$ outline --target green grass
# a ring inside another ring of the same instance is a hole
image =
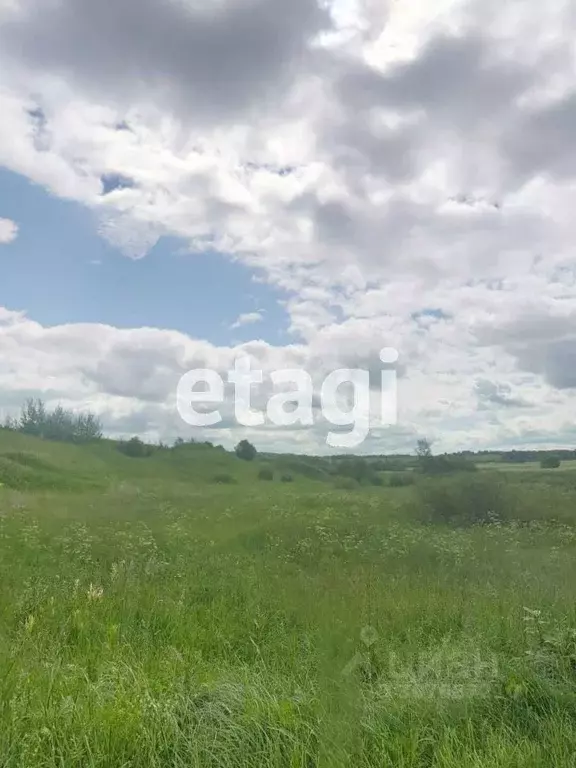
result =
[[[4,768],[268,767],[517,768],[576,765],[576,542],[573,477],[548,485],[553,472],[527,472],[513,489],[526,500],[526,519],[458,528],[418,523],[411,514],[415,487],[335,489],[331,482],[301,475],[292,464],[295,483],[257,481],[258,470],[271,462],[245,463],[226,453],[200,447],[133,460],[104,443],[79,448],[42,442],[0,432],[0,459],[29,473],[26,487],[17,479],[0,487],[0,765]],[[218,473],[236,478],[233,485],[211,483]],[[287,461],[278,459],[279,476]]]

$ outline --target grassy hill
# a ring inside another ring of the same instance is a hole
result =
[[[207,444],[185,444],[177,448],[155,450],[151,456],[143,458],[132,458],[119,452],[117,442],[110,440],[98,440],[90,444],[78,445],[49,441],[0,428],[0,484],[17,489],[42,489],[79,490],[91,488],[106,488],[112,483],[132,481],[151,486],[168,482],[205,484],[225,481],[249,484],[257,480],[260,469],[271,468],[278,476],[291,472],[296,476],[325,480],[325,473],[300,459],[285,457],[263,457],[251,462],[241,461],[233,454]]]
[[[576,472],[480,472],[445,478],[422,478],[410,486],[337,488],[325,462],[287,456],[264,456],[251,463],[206,445],[186,445],[138,460],[121,454],[112,440],[79,446],[48,442],[0,429],[0,765],[6,768],[171,768],[329,768],[335,767],[485,768],[573,766],[576,749],[576,549]],[[274,482],[257,479],[265,466],[274,470]]]

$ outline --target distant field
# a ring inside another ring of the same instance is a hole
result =
[[[476,466],[480,469],[515,471],[540,471],[548,473],[562,471],[576,471],[576,460],[566,460],[561,462],[560,468],[554,469],[550,469],[542,470],[539,462],[525,462],[521,463],[503,462],[477,462]]]
[[[47,443],[0,431],[0,604],[0,765],[4,768],[167,768],[173,767],[376,768],[535,768],[576,765],[576,504],[570,476],[532,466],[506,467],[505,489],[515,498],[515,516],[478,527],[420,523],[418,487],[337,489],[329,478],[304,476],[292,457],[247,464],[222,451],[197,446],[138,460],[121,455],[106,443],[81,448]],[[257,480],[262,466],[273,466],[274,481]],[[532,469],[516,482],[514,472]]]

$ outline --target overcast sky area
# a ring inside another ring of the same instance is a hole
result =
[[[575,64],[576,6],[570,0],[528,4],[513,0],[151,0],[0,0],[0,409],[6,416],[30,396],[99,414],[109,434],[162,439],[198,436],[229,446],[247,436],[261,449],[325,452],[326,425],[320,417],[312,428],[236,427],[229,408],[219,429],[194,431],[181,421],[175,409],[176,384],[184,371],[199,367],[227,371],[239,353],[249,353],[265,372],[297,366],[310,371],[317,385],[331,369],[353,366],[368,369],[377,387],[381,348],[398,349],[398,425],[373,430],[361,453],[412,451],[418,436],[433,438],[436,450],[571,446],[575,445],[576,331],[576,107]]]

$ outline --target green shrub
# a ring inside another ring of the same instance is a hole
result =
[[[518,510],[518,498],[503,476],[496,474],[480,473],[473,476],[462,474],[452,476],[421,479],[416,486],[416,511],[419,518],[426,522],[456,525],[469,525],[482,524],[515,517]]]
[[[336,466],[336,474],[343,477],[352,479],[360,483],[368,481],[369,479],[374,473],[368,461],[364,459],[355,457],[356,458],[346,458],[338,462]]]
[[[443,475],[459,472],[474,472],[478,469],[475,464],[467,458],[460,456],[455,456],[441,455],[435,456],[432,455],[420,458],[418,463],[417,470],[423,474],[432,475]]]
[[[145,443],[137,437],[133,437],[129,440],[119,442],[117,446],[118,450],[125,455],[134,458],[145,458],[151,456],[153,452],[153,447]]]
[[[401,472],[390,475],[388,482],[389,487],[403,487],[410,486],[414,484],[415,480],[414,474],[410,472]]]
[[[77,414],[59,405],[53,410],[49,410],[41,399],[30,398],[24,403],[19,419],[11,419],[7,424],[8,428],[30,435],[49,440],[79,443],[87,443],[102,438],[102,425],[98,418],[90,412]]]
[[[243,460],[248,461],[253,461],[257,454],[257,450],[249,441],[244,439],[238,443],[235,449],[235,453],[237,457]]]
[[[301,475],[310,479],[323,480],[328,480],[329,476],[326,470],[309,462],[298,460],[290,460],[282,462],[283,466],[288,470]]]
[[[286,473],[281,476],[281,482],[288,483],[294,482],[293,481],[293,476],[290,474]]]
[[[259,470],[258,479],[262,481],[274,481],[274,473],[272,469],[266,467]]]
[[[221,484],[225,485],[236,484],[236,479],[229,474],[225,473],[220,473],[212,476],[212,482],[216,484]]]
[[[336,489],[349,491],[357,489],[359,485],[358,481],[353,478],[349,477],[340,477],[335,480],[334,486]]]
[[[561,463],[560,459],[556,456],[546,456],[541,460],[540,464],[541,468],[546,469],[555,469],[560,467]]]

